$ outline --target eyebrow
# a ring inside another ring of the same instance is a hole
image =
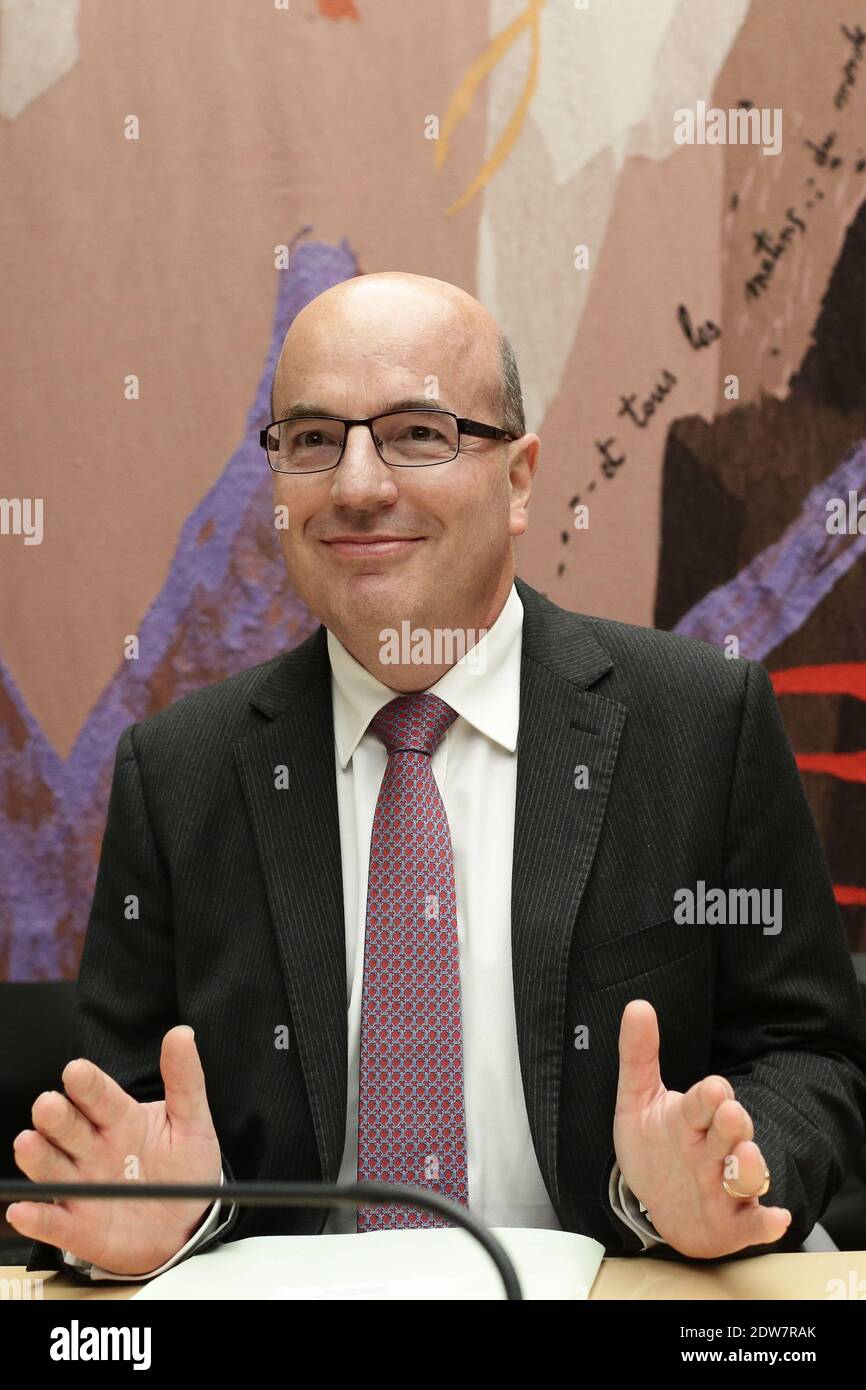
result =
[[[375,414],[380,415],[405,409],[441,409],[450,411],[451,407],[440,399],[422,396],[404,398],[387,403]],[[292,406],[287,408],[283,415],[275,418],[280,419],[292,419],[304,415],[323,416],[334,416],[335,412],[328,407],[321,404],[297,400]]]

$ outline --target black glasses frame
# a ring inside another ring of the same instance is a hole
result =
[[[436,407],[425,408],[419,406],[381,412],[375,416],[364,419],[352,419],[323,414],[306,414],[287,417],[272,421],[259,435],[260,445],[265,451],[270,470],[290,476],[298,476],[332,470],[338,466],[343,456],[350,427],[357,425],[365,426],[369,429],[374,446],[379,456],[388,467],[415,469],[436,466],[452,461],[460,453],[460,441],[463,434],[499,440],[513,440],[518,437],[503,429],[467,418]],[[427,464],[394,464],[383,458],[372,427],[377,420],[401,413],[433,413],[447,415],[455,421],[458,435],[457,450],[452,457]],[[284,470],[273,467],[267,449],[267,435],[274,425],[305,420],[317,419],[338,421],[344,425],[344,435],[340,455],[335,463],[324,468],[296,470]]]

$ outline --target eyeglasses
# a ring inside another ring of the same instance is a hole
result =
[[[266,452],[269,465],[274,472],[294,474],[314,473],[335,468],[342,458],[349,428],[358,425],[368,427],[380,458],[391,467],[425,467],[449,462],[458,455],[462,435],[466,434],[499,440],[516,438],[505,430],[438,409],[422,410],[406,408],[365,419],[345,419],[340,417],[300,415],[272,423],[260,432],[260,445]]]

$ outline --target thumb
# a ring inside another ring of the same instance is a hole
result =
[[[165,1033],[160,1054],[160,1070],[164,1084],[166,1112],[171,1123],[187,1129],[213,1127],[207,1100],[204,1073],[195,1042],[193,1029],[186,1025],[178,1025]]]
[[[619,1038],[619,1072],[616,1107],[619,1113],[639,1108],[663,1087],[659,1064],[660,1039],[656,1013],[649,1001],[639,999],[628,1002],[623,1012]]]

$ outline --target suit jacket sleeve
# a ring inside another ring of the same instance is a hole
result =
[[[159,1069],[159,1052],[165,1031],[184,1020],[179,1014],[175,987],[174,942],[170,883],[166,863],[152,831],[136,754],[133,725],[124,730],[118,743],[105,831],[77,985],[76,1055],[91,1059],[140,1102],[164,1098],[164,1089]],[[89,1272],[66,1265],[58,1248],[36,1241],[27,1269],[63,1269],[72,1276],[91,1283]],[[217,1238],[224,1239],[236,1223],[238,1211],[235,1206],[230,1223],[206,1238],[196,1253]],[[223,1155],[223,1169],[230,1180],[231,1172]]]
[[[863,1144],[866,1115],[866,1018],[822,847],[767,672],[759,663],[748,663],[741,722],[729,803],[725,845],[728,887],[781,889],[781,930],[760,925],[718,926],[713,1074],[726,1075],[754,1123],[754,1137],[770,1170],[771,1186],[761,1203],[788,1207],[793,1222],[781,1241],[740,1251],[739,1256],[798,1248],[826,1207]]]

